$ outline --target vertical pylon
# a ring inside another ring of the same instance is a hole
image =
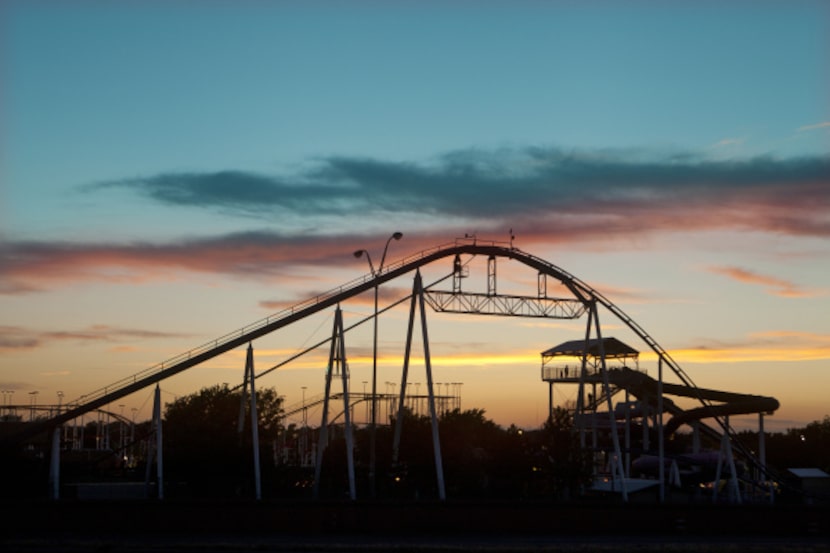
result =
[[[246,362],[245,366],[238,424],[238,429],[241,446],[242,440],[242,431],[244,430],[245,406],[248,389],[250,386],[250,415],[253,455],[255,490],[256,499],[260,500],[262,495],[261,490],[261,478],[259,445],[258,424],[258,416],[256,398],[253,351],[252,344],[249,343],[246,356]]]
[[[61,427],[59,426],[53,430],[50,461],[50,475],[49,479],[51,487],[51,495],[53,500],[58,500],[60,496],[60,443]]]
[[[731,444],[729,416],[727,415],[724,420],[723,431],[716,470],[716,474],[713,489],[713,502],[717,502],[719,489],[723,466],[726,465],[730,472],[730,477],[727,483],[730,501],[739,504],[742,502],[735,463]]]
[[[598,339],[603,385],[609,416],[610,429],[614,451],[612,459],[612,476],[614,479],[619,478],[623,501],[627,502],[628,497],[620,445],[615,415],[613,405],[603,340],[599,322],[597,306],[596,302],[592,302],[591,309],[591,313],[594,319],[597,339]]]
[[[420,271],[416,271],[413,287],[412,300],[410,306],[410,312],[401,385],[393,447],[393,463],[398,463],[399,447],[401,437],[406,388],[414,327],[414,319],[416,308],[420,309],[425,366],[427,380],[428,404],[430,413],[436,475],[439,499],[445,501],[446,497],[443,467],[433,383],[427,324],[424,300],[424,292]]]
[[[657,414],[658,422],[657,426],[658,434],[658,456],[659,500],[661,503],[665,501],[665,442],[663,422],[664,407],[663,400],[663,356],[661,355],[658,360],[657,406]]]
[[[580,367],[580,372],[576,408],[574,417],[580,440],[580,446],[583,451],[586,447],[585,410],[585,403],[584,398],[587,373],[587,363],[588,349],[591,332],[593,317],[589,316],[587,320],[585,336],[585,345],[583,349]],[[592,457],[592,463],[596,460]]]
[[[342,319],[342,312],[339,305],[335,312],[331,343],[330,355],[325,378],[325,388],[322,419],[319,432],[319,444],[317,450],[313,491],[313,497],[318,500],[323,455],[328,443],[328,418],[332,378],[335,373],[339,372],[342,378],[347,466],[348,473],[350,497],[353,501],[356,497],[353,452],[353,440],[349,402],[348,373],[345,353],[344,330]]]
[[[155,429],[156,439],[156,449],[158,498],[160,500],[164,498],[163,469],[163,440],[162,429],[161,406],[161,394],[159,385],[157,383],[154,395],[153,418],[153,424]]]

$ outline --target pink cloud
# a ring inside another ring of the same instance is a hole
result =
[[[0,326],[0,352],[24,351],[38,348],[52,342],[68,341],[78,343],[101,342],[115,342],[127,340],[156,339],[187,337],[187,334],[154,331],[114,327],[103,325],[94,325],[81,330],[59,331],[38,331],[15,326]],[[131,346],[119,345],[113,348],[117,351],[124,351]]]
[[[634,186],[623,195],[610,194],[580,199],[564,198],[563,204],[543,213],[529,206],[532,218],[508,212],[502,216],[454,221],[426,232],[406,232],[403,241],[395,246],[388,259],[394,260],[475,231],[483,239],[509,241],[508,229],[513,228],[517,244],[528,251],[536,244],[567,244],[589,249],[617,248],[621,240],[636,241],[671,232],[680,233],[732,230],[830,238],[830,198],[827,181],[818,178],[777,186],[722,188],[704,185],[676,190],[651,187],[638,192]],[[364,260],[355,259],[352,253],[361,247],[381,249],[384,239],[360,234],[290,236],[266,232],[247,232],[201,239],[159,243],[132,243],[6,242],[0,249],[0,294],[22,294],[78,283],[99,282],[132,284],[182,279],[190,272],[227,275],[249,279],[293,278],[293,268],[304,265],[353,267],[362,274],[369,271]],[[780,295],[805,294],[799,287],[766,283]],[[509,221],[516,216],[520,224]]]
[[[791,298],[802,298],[815,297],[824,293],[820,292],[801,289],[797,284],[787,280],[761,274],[738,267],[730,266],[714,266],[709,268],[710,272],[726,276],[733,280],[743,283],[762,286],[766,288],[769,293],[777,296]]]

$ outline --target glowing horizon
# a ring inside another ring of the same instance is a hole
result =
[[[32,2],[9,0],[0,4],[3,31],[0,144],[0,384],[6,400],[56,402],[58,391],[75,398],[368,274],[371,267],[352,252],[367,248],[376,266],[393,231],[404,237],[389,244],[387,264],[465,236],[508,244],[556,264],[602,293],[651,335],[702,387],[780,396],[779,420],[810,422],[828,413],[818,391],[830,387],[830,283],[830,127],[827,43],[830,6],[817,0],[752,9],[737,1],[687,6],[571,2],[390,5],[356,3],[359,15],[333,2],[118,3],[105,9],[90,0]],[[464,382],[464,405],[485,408],[499,424],[537,425],[547,407],[547,391],[539,376],[541,350],[584,336],[586,322],[472,317],[428,312],[434,380]],[[260,371],[331,335],[331,313],[322,313],[254,342]],[[164,382],[165,394],[177,396],[241,378],[243,351],[233,351]],[[263,378],[291,403],[306,389],[320,388],[328,351],[322,348]],[[379,381],[398,381],[409,306],[405,303],[380,317]],[[372,365],[372,321],[347,335],[347,355],[359,389]],[[538,295],[536,272],[499,259],[498,292]],[[651,373],[657,360],[623,322],[602,311],[603,336],[614,336],[641,351],[640,364]],[[342,305],[347,326],[371,315],[374,297],[370,291]],[[475,259],[462,286],[468,291],[487,291],[487,260]],[[382,306],[410,294],[410,274],[378,289]],[[449,274],[452,260],[423,268],[425,283]],[[410,362],[423,383],[423,353],[417,336]],[[547,279],[548,295],[569,298],[566,287]],[[139,394],[124,405],[145,409],[147,398]]]

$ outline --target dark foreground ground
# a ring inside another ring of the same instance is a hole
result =
[[[830,508],[804,505],[756,506],[499,503],[270,502],[98,501],[4,502],[0,509],[0,551],[213,552],[271,551],[290,552],[358,552],[362,551],[421,552],[616,552],[620,551],[733,552],[774,551],[801,552],[830,551]]]

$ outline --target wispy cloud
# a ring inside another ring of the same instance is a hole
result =
[[[703,363],[747,362],[756,361],[779,362],[830,360],[830,335],[786,330],[784,331],[770,331],[749,335],[745,341],[730,343],[714,341],[704,344],[682,348],[671,349],[670,353],[678,362]],[[650,352],[642,358],[652,358]]]
[[[830,122],[822,122],[816,124],[808,125],[800,127],[797,130],[800,132],[820,129],[825,128],[830,128]]]
[[[792,298],[805,298],[814,297],[827,294],[826,292],[804,289],[790,281],[767,275],[763,275],[740,267],[730,266],[711,266],[708,271],[718,274],[724,275],[736,281],[749,284],[762,286],[766,288],[769,293],[778,296]]]
[[[740,138],[725,138],[717,142],[712,145],[711,148],[721,148],[740,145],[744,143],[746,139]]]
[[[286,260],[293,264],[321,264],[352,259],[351,252],[356,242],[355,237],[323,238],[287,237],[277,233],[265,232],[246,232],[205,239],[185,240],[163,244],[151,243],[111,244],[56,242],[8,242],[0,248],[0,293],[12,294],[33,291],[70,282],[93,281],[136,283],[155,280],[175,280],[182,271],[259,276],[273,276],[286,271]]]
[[[127,340],[146,339],[159,339],[185,337],[190,335],[179,333],[174,333],[115,327],[104,325],[94,325],[83,329],[68,331],[38,331],[15,326],[0,326],[0,352],[4,351],[8,352],[35,349],[52,342],[69,341],[78,343],[99,342],[115,342]],[[128,346],[116,346],[120,349]]]

